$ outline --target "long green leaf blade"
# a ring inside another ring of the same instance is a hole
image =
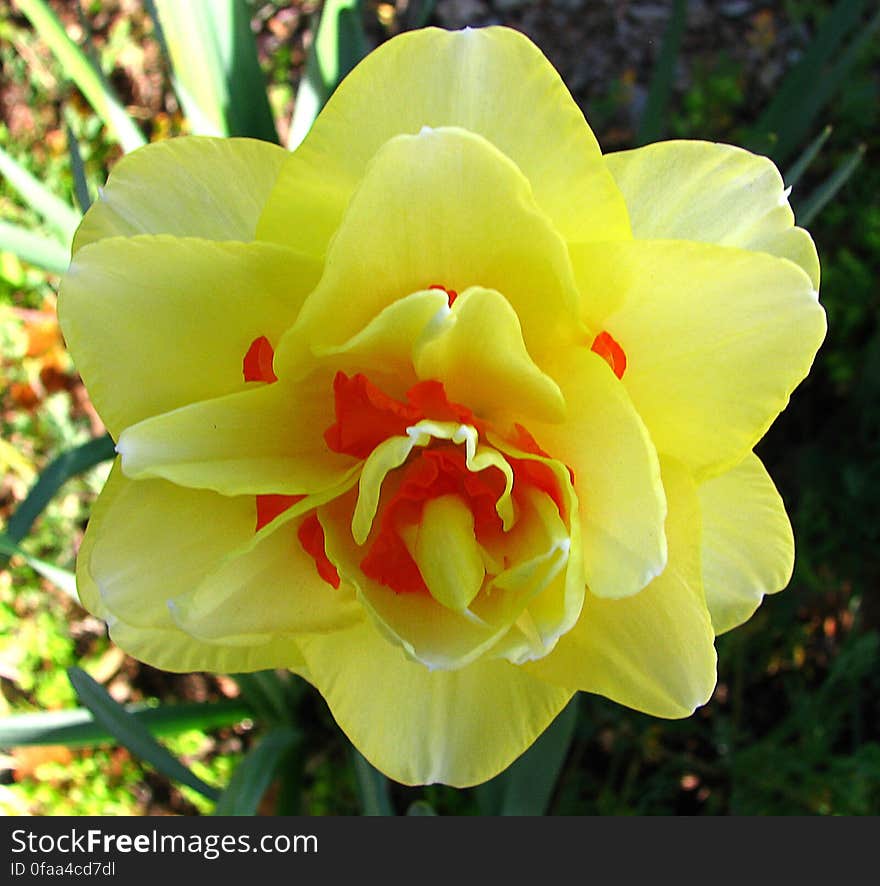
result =
[[[66,745],[70,747],[92,747],[116,742],[114,735],[98,723],[88,709],[78,708],[72,710],[16,714],[0,719],[0,747],[13,747],[29,745]],[[250,708],[239,700],[225,699],[217,702],[199,703],[184,703],[150,708],[142,704],[125,706],[126,712],[154,735],[174,735],[189,729],[209,730],[235,724],[252,716]]]
[[[299,740],[298,734],[292,727],[280,726],[272,729],[251,749],[234,771],[229,783],[217,802],[213,814],[219,816],[252,816],[256,814],[260,802],[282,763]]]
[[[828,179],[815,189],[799,208],[797,215],[798,224],[804,226],[809,225],[824,207],[828,204],[851,177],[861,162],[866,149],[864,145],[861,145],[845,159]]]
[[[19,193],[29,206],[42,216],[50,227],[57,231],[65,244],[69,244],[80,221],[81,216],[75,209],[53,193],[12,157],[0,147],[0,173],[13,188]]]
[[[821,132],[807,147],[790,167],[786,171],[783,177],[786,186],[793,187],[799,180],[816,158],[830,136],[833,128],[827,124]]]
[[[197,134],[220,136],[248,136],[276,143],[278,139],[266,91],[266,81],[259,64],[255,39],[250,27],[249,6],[244,0],[153,0],[152,4],[162,33],[162,39],[174,72],[174,84],[192,131]]]
[[[61,22],[44,0],[17,0],[19,7],[59,61],[65,72],[76,84],[94,110],[106,123],[110,131],[126,151],[131,151],[146,143],[144,136],[128,115],[123,106],[102,74],[98,71],[84,52],[68,36]]]
[[[92,713],[96,721],[115,737],[118,742],[136,756],[170,778],[192,788],[214,802],[219,798],[220,792],[203,781],[188,769],[152,736],[143,724],[129,713],[108,694],[106,690],[82,669],[74,667],[68,669],[69,678],[80,700]]]
[[[70,260],[69,248],[63,245],[56,240],[4,221],[0,220],[0,251],[9,251],[21,259],[50,272],[60,274],[67,270]]]
[[[302,80],[297,93],[287,147],[292,150],[301,143],[321,109],[341,81],[367,53],[369,46],[363,26],[361,0],[325,0],[316,33],[307,58]]]
[[[361,801],[362,815],[367,816],[391,816],[395,814],[391,803],[389,782],[387,778],[370,764],[353,746],[352,753],[358,791]]]
[[[31,526],[60,488],[68,479],[114,457],[116,447],[108,434],[73,448],[63,453],[50,463],[41,473],[36,483],[8,521],[5,531],[8,538],[14,543],[18,543],[29,533]],[[0,557],[0,565],[4,561]]]
[[[547,729],[530,748],[505,771],[477,789],[483,814],[511,816],[535,816],[545,814],[567,755],[577,722],[578,704],[576,695]]]
[[[675,69],[681,43],[685,28],[687,5],[685,0],[675,0],[669,21],[663,37],[661,48],[651,79],[645,107],[641,118],[636,140],[638,145],[643,145],[660,139],[664,133],[664,122],[666,111],[674,80]]]
[[[7,558],[17,555],[21,557],[37,572],[73,599],[77,601],[76,580],[74,573],[32,556],[13,543],[5,533],[0,533],[0,554]]]

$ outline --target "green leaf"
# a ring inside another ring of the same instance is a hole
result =
[[[410,804],[406,813],[407,816],[437,816],[437,812],[427,801],[421,800],[417,800]]]
[[[819,213],[834,197],[854,173],[861,162],[866,149],[865,145],[861,145],[844,160],[843,160],[831,176],[811,193],[798,208],[797,217],[798,224],[802,226],[809,225]]]
[[[76,579],[74,573],[32,556],[27,553],[15,544],[11,540],[5,533],[0,533],[0,553],[6,558],[16,555],[21,557],[37,572],[73,599],[78,600],[76,588]]]
[[[368,762],[353,746],[352,755],[362,812],[363,816],[391,816],[395,814],[391,803],[389,783],[388,779]]]
[[[45,270],[60,274],[67,270],[70,260],[69,248],[56,240],[4,221],[0,220],[0,251],[9,251],[19,258]]]
[[[73,710],[17,714],[0,719],[0,747],[14,747],[28,745],[66,745],[70,747],[87,747],[115,743],[114,735],[98,723],[88,709],[78,708]],[[125,711],[154,735],[174,735],[189,729],[209,730],[237,723],[252,716],[250,708],[240,700],[231,699],[205,703],[187,703],[149,707],[142,704],[125,706]]]
[[[547,810],[569,749],[577,721],[578,697],[575,696],[547,729],[529,749],[506,770],[487,783],[476,789],[483,813],[490,815],[516,816],[543,815]]]
[[[659,140],[664,134],[664,123],[666,112],[674,81],[676,64],[685,27],[687,6],[685,0],[674,0],[672,12],[664,34],[659,55],[652,73],[647,99],[641,118],[636,140],[637,145],[643,145]]]
[[[787,170],[783,177],[786,186],[793,187],[799,180],[813,162],[832,133],[831,125],[826,125],[821,132],[806,148]]]
[[[289,757],[290,752],[299,740],[299,732],[288,726],[279,726],[272,729],[250,750],[235,770],[227,787],[219,798],[213,814],[219,816],[251,816],[256,814],[261,800],[272,781],[282,762]]]
[[[172,65],[174,85],[192,131],[196,134],[220,136],[248,136],[277,143],[278,139],[266,91],[266,81],[259,64],[255,38],[250,26],[250,6],[243,0],[152,0],[154,19],[161,31],[163,44]]]
[[[41,473],[36,483],[10,518],[5,530],[6,536],[15,544],[21,541],[29,532],[35,520],[42,512],[61,486],[69,479],[115,456],[115,446],[109,435],[104,435],[66,451],[50,463]],[[0,566],[6,558],[0,557]]]
[[[43,217],[48,225],[59,234],[62,242],[68,246],[81,219],[80,214],[63,200],[55,195],[5,151],[0,147],[0,172],[6,180],[22,197],[29,206]]]
[[[369,46],[363,25],[361,0],[325,0],[314,39],[308,54],[302,80],[298,89],[287,147],[292,150],[304,139],[316,117],[340,82],[368,52]]]
[[[84,214],[89,208],[92,202],[86,177],[79,142],[68,119],[65,126],[74,183],[74,187],[77,203]]]
[[[200,779],[186,767],[155,739],[143,724],[110,696],[105,689],[83,670],[72,666],[68,671],[69,679],[80,700],[92,713],[97,723],[106,729],[117,741],[134,755],[168,777],[193,789],[214,802],[219,798],[220,792]]]
[[[122,146],[125,151],[131,151],[146,143],[146,139],[128,115],[107,81],[83,51],[68,36],[61,22],[44,0],[18,0],[18,6],[58,60],[67,76],[74,81],[97,114],[104,120],[113,136]]]
[[[278,672],[270,670],[231,675],[239,687],[240,691],[259,719],[267,723],[280,724],[292,722],[293,706],[286,681],[292,678],[285,672],[285,683]]]
[[[788,73],[753,129],[749,144],[752,150],[770,154],[777,163],[782,163],[804,142],[816,117],[842,87],[863,50],[870,44],[880,25],[880,11],[867,24],[862,21],[864,0],[839,0],[820,24],[813,39],[799,61]]]

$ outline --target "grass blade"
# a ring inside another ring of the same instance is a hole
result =
[[[78,708],[72,710],[18,714],[0,719],[0,747],[13,747],[29,745],[66,745],[70,747],[90,747],[114,743],[116,739],[113,734],[99,724],[88,709]],[[137,705],[125,706],[126,712],[154,735],[174,735],[190,729],[208,730],[232,725],[250,717],[252,713],[245,703],[233,699],[225,699],[217,702],[201,703],[186,703],[156,707]]]
[[[255,39],[250,27],[249,5],[243,0],[190,0],[184,4],[177,0],[152,0],[150,5],[162,34],[162,42],[171,63],[175,88],[193,133],[220,136],[248,136],[277,143],[278,139],[266,91],[266,81],[259,64]]]
[[[168,777],[190,787],[214,802],[219,798],[220,792],[203,781],[188,769],[152,736],[144,725],[113,699],[102,686],[80,668],[73,667],[68,669],[69,679],[80,700],[92,713],[96,722],[106,729],[117,741],[134,755]]]
[[[21,259],[50,272],[60,274],[67,270],[70,260],[70,249],[56,240],[7,222],[0,220],[0,251],[11,252]]]
[[[80,149],[79,141],[68,120],[65,126],[74,184],[74,191],[79,208],[84,213],[88,210],[92,202]]]
[[[272,782],[279,767],[299,740],[298,732],[289,726],[280,726],[272,729],[251,749],[234,771],[228,785],[219,798],[213,813],[218,816],[252,816],[256,814],[261,800]]]
[[[0,553],[7,559],[13,556],[20,556],[38,573],[51,582],[62,591],[73,599],[79,601],[76,589],[76,579],[74,573],[32,556],[13,543],[5,533],[0,533]]]
[[[15,544],[19,543],[29,532],[34,522],[65,481],[115,456],[115,446],[109,435],[104,435],[66,451],[49,464],[41,473],[36,483],[8,521],[5,531],[7,537]],[[0,557],[0,566],[5,558]]]
[[[577,722],[578,705],[576,695],[547,729],[530,748],[505,771],[477,790],[483,813],[491,815],[518,816],[543,815],[547,810],[571,743]]]
[[[826,125],[818,136],[813,140],[784,174],[783,178],[787,187],[793,187],[799,180],[816,158],[832,133],[831,125]]]
[[[339,83],[367,53],[369,46],[363,26],[361,0],[326,0],[321,11],[319,24],[307,58],[304,73],[297,94],[287,147],[291,150],[298,146],[308,132],[314,120]]]
[[[389,783],[388,779],[371,765],[356,749],[352,747],[352,754],[358,790],[361,802],[362,814],[366,816],[391,816],[395,814],[391,803]]]
[[[21,196],[30,207],[42,216],[50,227],[59,233],[63,243],[69,244],[80,221],[81,216],[76,210],[54,194],[0,147],[0,173],[6,180]]]
[[[675,0],[669,21],[663,37],[660,53],[653,71],[645,107],[641,117],[636,140],[637,145],[644,145],[662,138],[664,134],[664,123],[666,112],[674,81],[676,64],[683,35],[685,30],[687,6],[685,0]]]
[[[862,25],[863,0],[840,0],[821,23],[814,38],[797,64],[790,70],[755,126],[748,144],[753,150],[771,155],[777,163],[783,163],[804,141],[816,117],[844,84],[848,75],[880,26],[880,12],[867,23]]]
[[[123,106],[104,77],[78,45],[70,39],[59,19],[44,0],[17,0],[19,7],[39,35],[46,43],[61,65],[65,73],[78,87],[97,114],[103,119],[112,134],[127,152],[133,150],[146,143],[144,136],[126,112]]]
[[[814,190],[804,201],[797,213],[797,223],[802,226],[809,225],[819,213],[834,197],[837,193],[847,182],[861,162],[866,149],[865,145],[861,145],[843,161],[829,178]]]

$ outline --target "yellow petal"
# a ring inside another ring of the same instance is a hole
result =
[[[557,384],[534,363],[526,350],[518,317],[508,301],[497,292],[474,287],[460,294],[448,312],[437,320],[415,348],[414,363],[418,377],[442,381],[447,395],[452,401],[465,405],[479,417],[504,427],[517,420],[561,421],[565,414],[565,402]]]
[[[67,342],[98,411],[114,438],[130,424],[193,402],[247,389],[242,370],[242,361],[253,339],[264,335],[275,345],[296,318],[304,297],[317,281],[319,269],[315,264],[283,248],[267,244],[222,243],[164,236],[105,239],[77,253],[63,282],[59,303],[59,320]]]
[[[373,765],[398,782],[412,785],[439,782],[463,788],[496,775],[531,745],[570,699],[572,692],[547,685],[505,661],[479,662],[454,672],[432,671],[406,658],[402,650],[383,638],[369,623],[335,634],[304,637],[301,642],[311,680],[325,698],[334,717],[348,737]]]
[[[74,238],[73,252],[102,238],[143,234],[166,234],[197,237],[214,240],[253,240],[259,216],[288,153],[277,145],[251,139],[237,138],[226,139],[194,136],[171,139],[146,146],[123,157],[114,167],[100,197],[87,212]]]
[[[330,451],[321,435],[334,422],[332,384],[329,375],[321,374],[300,383],[288,384],[283,381],[191,405],[145,420],[124,430],[117,445],[126,475],[133,478],[163,478],[188,487],[211,489],[226,495],[255,494],[302,494],[316,492],[337,484],[357,468],[357,459]]]
[[[720,634],[745,622],[759,606],[764,596],[783,589],[791,578],[794,559],[794,539],[781,497],[759,459],[751,453],[742,463],[727,472],[702,483],[698,490],[703,522],[702,569],[707,602],[716,634]]]
[[[277,529],[265,535],[248,549],[231,555],[196,586],[170,601],[173,619],[189,635],[208,642],[240,646],[259,645],[306,632],[325,632],[346,627],[363,619],[364,613],[350,586],[341,585],[337,590],[319,576],[314,559],[302,547],[296,533],[297,520],[289,520]],[[305,501],[299,510],[310,506]]]
[[[810,277],[814,290],[819,288],[819,260],[810,234],[796,225],[781,175],[770,159],[729,145],[696,141],[665,141],[632,150],[605,155],[608,166],[625,198],[635,237],[641,239],[670,239],[693,240],[765,252],[788,259],[799,265]]]
[[[528,182],[514,164],[482,138],[459,129],[425,129],[417,135],[396,137],[383,146],[372,160],[329,248],[322,280],[304,305],[297,325],[279,347],[279,365],[285,365],[288,348],[342,343],[367,325],[385,307],[406,296],[437,284],[459,292],[476,285],[501,291],[517,313],[526,345],[532,353],[555,348],[575,335],[578,297],[565,243],[535,203]]]
[[[619,284],[627,286],[622,307],[603,324],[627,354],[627,367],[622,381],[660,453],[671,455],[702,475],[719,472],[741,461],[785,406],[792,391],[807,374],[826,330],[825,316],[807,275],[791,262],[762,253],[685,241],[632,241],[627,244],[608,244],[593,248],[594,285],[600,290]]]
[[[666,508],[657,454],[641,420],[619,382],[605,362],[585,344],[578,349],[564,352],[553,366],[553,374],[561,386],[567,407],[567,420],[562,424],[531,424],[528,428],[544,451],[573,470],[579,505],[580,528],[587,584],[594,594],[601,597],[622,597],[636,593],[664,569],[666,562],[666,542],[663,530]]]
[[[623,600],[602,599],[588,593],[578,625],[561,638],[556,648],[548,657],[524,666],[532,674],[555,683],[605,695],[615,701],[657,717],[685,717],[710,698],[716,681],[714,635],[702,588],[699,555],[700,516],[695,485],[686,469],[664,460],[663,480],[670,508],[666,528],[669,546],[669,564],[641,593]]]
[[[112,639],[129,654],[158,668],[173,671],[248,671],[281,666],[302,673],[305,665],[296,644],[286,637],[250,647],[203,643],[181,630],[172,620],[167,601],[199,584],[234,549],[246,543],[253,535],[256,512],[253,498],[229,498],[212,493],[184,489],[162,481],[132,481],[123,475],[117,460],[94,509],[77,559],[77,581],[82,603],[97,616],[107,621]]]
[[[598,144],[562,80],[537,47],[521,34],[505,28],[483,28],[454,32],[425,29],[398,36],[371,53],[339,86],[302,144],[285,164],[258,228],[258,237],[292,245],[309,253],[321,256],[370,160],[385,142],[399,134],[416,134],[424,127],[459,126],[484,137],[514,162],[531,184],[537,203],[567,240],[613,239],[630,235],[625,206],[601,157]]]

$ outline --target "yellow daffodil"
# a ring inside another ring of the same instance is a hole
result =
[[[396,37],[365,59],[338,89],[297,151],[243,139],[183,138],[148,146],[123,159],[78,231],[59,309],[67,342],[120,454],[90,521],[77,566],[81,597],[127,652],[162,669],[232,671],[287,667],[314,683],[350,740],[380,769],[400,782],[470,785],[495,775],[528,747],[578,690],[592,691],[658,717],[683,717],[708,700],[716,683],[714,636],[745,621],[791,575],[794,541],[780,497],[752,450],[807,373],[825,332],[814,243],[794,222],[780,175],[769,160],[719,143],[671,142],[605,156],[564,85],[537,47],[513,30],[492,28],[459,32],[427,30]]]

